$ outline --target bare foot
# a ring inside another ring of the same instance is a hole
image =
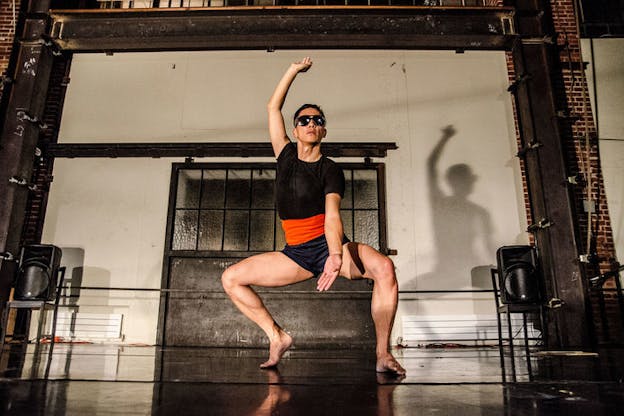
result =
[[[290,347],[292,344],[292,337],[280,328],[277,335],[270,342],[270,346],[269,359],[265,362],[260,365],[260,368],[269,368],[277,366],[277,365],[284,354]]]
[[[379,373],[393,373],[397,375],[405,375],[406,371],[390,353],[384,356],[377,359],[376,370]]]

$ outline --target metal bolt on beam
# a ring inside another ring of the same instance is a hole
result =
[[[527,231],[530,232],[534,232],[540,229],[544,229],[553,226],[553,222],[552,222],[546,218],[542,218],[536,223],[532,224],[527,227]]]

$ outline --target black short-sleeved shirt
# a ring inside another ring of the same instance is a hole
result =
[[[331,193],[337,193],[342,197],[344,196],[345,184],[344,175],[341,168],[333,161],[324,156],[316,162],[305,162],[298,159],[296,143],[290,142],[283,149],[277,159],[276,188],[276,199],[278,212],[281,219],[301,219],[325,213],[325,195]]]

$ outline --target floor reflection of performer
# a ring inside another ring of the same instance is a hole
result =
[[[306,386],[298,385],[297,392],[291,393],[289,385],[283,381],[278,369],[271,368],[266,371],[267,376],[268,390],[265,398],[260,405],[247,415],[252,416],[264,416],[286,414],[300,414],[296,410],[304,407],[309,404],[309,414],[324,414],[329,408],[334,409],[327,414],[342,414],[339,409],[355,408],[355,413],[359,415],[394,416],[394,392],[396,388],[405,377],[387,373],[377,373],[377,386],[370,390],[366,387],[360,390],[353,396],[347,394],[344,401],[327,403],[320,400],[324,389],[332,389],[331,385]],[[369,402],[370,397],[376,399],[374,403]]]
[[[276,201],[288,245],[281,251],[265,253],[250,257],[226,269],[222,277],[223,288],[238,308],[265,332],[270,342],[269,359],[260,366],[266,368],[276,366],[293,342],[291,336],[276,323],[262,301],[250,286],[275,287],[297,283],[318,275],[317,290],[328,291],[339,275],[351,279],[367,278],[374,282],[371,309],[376,332],[376,371],[404,374],[404,370],[389,351],[389,341],[398,301],[398,286],[392,261],[387,257],[368,245],[349,242],[344,233],[340,213],[340,203],[344,193],[345,184],[343,172],[335,163],[321,154],[320,145],[327,132],[325,116],[319,106],[311,104],[302,105],[294,115],[294,126],[292,133],[297,143],[292,143],[287,135],[283,116],[281,111],[289,88],[298,74],[307,71],[313,65],[309,57],[291,65],[280,80],[268,104],[269,131],[274,152],[277,158]]]
[[[394,396],[394,391],[397,386],[399,381],[403,380],[405,378],[404,374],[398,377],[388,377],[386,373],[379,373],[377,376],[377,403],[376,416],[394,416],[394,406],[393,402]]]
[[[267,369],[268,385],[268,392],[266,397],[259,407],[254,411],[253,416],[270,415],[279,415],[280,413],[279,407],[290,400],[291,394],[287,388],[281,384],[281,377],[277,369]]]

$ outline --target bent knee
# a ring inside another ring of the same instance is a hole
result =
[[[223,287],[226,292],[228,292],[239,284],[237,278],[238,274],[235,269],[235,268],[231,266],[224,271],[221,276],[221,282]]]
[[[394,262],[388,257],[384,257],[377,266],[375,275],[376,279],[375,280],[381,283],[390,284],[397,284],[396,278]]]

